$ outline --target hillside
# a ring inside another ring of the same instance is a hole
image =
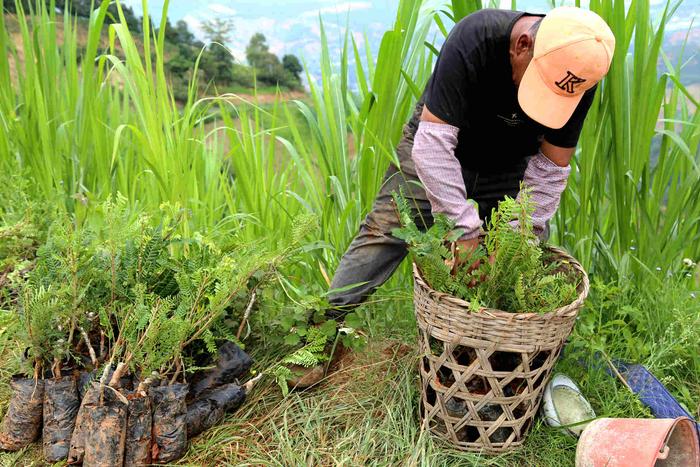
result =
[[[258,67],[235,62],[229,52],[220,46],[207,46],[194,38],[184,22],[180,21],[176,26],[166,25],[164,53],[166,71],[176,100],[186,100],[187,91],[197,57],[202,53],[198,74],[201,95],[208,94],[214,89],[219,93],[233,93],[244,96],[257,96],[258,100],[270,101],[280,92],[284,98],[298,98],[304,95],[300,77],[302,68],[297,58],[289,55],[285,56],[283,61],[269,51],[265,37],[261,34],[256,34],[251,40],[251,47],[256,47],[251,57],[266,69],[262,72]],[[17,45],[17,57],[7,57],[12,81],[17,81],[17,66],[22,67],[24,56],[22,34],[16,14],[4,12],[5,26],[13,43]],[[72,16],[73,31],[79,52],[85,50],[88,40],[88,19],[80,16]],[[65,39],[65,16],[56,13],[54,25],[57,46],[61,47]],[[109,50],[109,37],[108,26],[104,27],[100,40],[99,48],[105,52]],[[143,52],[143,43],[140,34],[140,22],[133,26],[136,46]],[[120,44],[116,41],[115,47],[117,55],[122,55]],[[223,31],[219,30],[212,33],[221,35]],[[212,42],[225,42],[220,39]]]

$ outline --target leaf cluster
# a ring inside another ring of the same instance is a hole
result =
[[[321,326],[319,327],[310,327],[306,338],[306,344],[282,359],[280,363],[272,368],[271,373],[275,379],[275,381],[281,389],[284,396],[288,395],[289,389],[287,381],[293,377],[292,366],[298,366],[306,368],[310,368],[320,364],[328,360],[325,349],[330,337],[328,330]],[[333,326],[332,335],[335,335],[335,322],[328,321],[326,322]]]
[[[40,203],[30,196],[28,180],[15,165],[11,164],[12,171],[5,172],[0,174],[0,199],[4,200],[0,208],[0,309],[9,306],[17,299],[19,287],[33,266],[37,249],[45,241],[48,228],[48,220],[52,211],[51,203]]]
[[[394,235],[406,241],[413,258],[423,277],[432,288],[468,301],[474,309],[491,308],[515,312],[546,313],[571,302],[577,297],[578,279],[570,267],[554,258],[540,243],[533,231],[532,222],[533,205],[528,192],[525,188],[516,199],[507,197],[491,215],[483,244],[474,251],[464,265],[453,273],[450,268],[456,258],[448,245],[459,237],[460,232],[454,230],[454,223],[440,214],[436,215],[434,224],[426,231],[419,230],[415,224],[409,203],[400,193],[394,196],[402,227],[393,231]]]

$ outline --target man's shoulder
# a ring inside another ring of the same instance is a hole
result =
[[[484,8],[476,11],[464,17],[458,22],[457,26],[465,24],[470,25],[496,25],[507,24],[519,17],[528,13],[521,11],[491,8]]]
[[[514,21],[525,13],[519,11],[488,8],[479,10],[468,15],[461,19],[454,27],[453,33],[462,36],[476,36],[482,39],[496,38],[508,33],[510,27]]]

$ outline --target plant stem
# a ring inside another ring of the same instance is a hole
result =
[[[242,333],[243,329],[247,322],[251,313],[251,311],[257,295],[255,290],[253,290],[250,300],[246,308],[240,325],[237,333],[235,337],[239,340]]]
[[[79,329],[88,349],[91,361],[93,365],[93,366],[97,367],[98,363],[98,361],[94,350],[90,342],[89,336],[88,335],[85,330],[81,327],[79,327]]]
[[[105,340],[105,335],[104,330],[100,329],[100,358],[103,359],[106,357]]]
[[[182,369],[181,363],[179,358],[178,358],[175,363],[176,363],[176,367],[175,372],[171,379],[170,378],[169,385],[170,385],[174,384]]]
[[[153,382],[153,377],[149,377],[144,380],[140,382],[136,390],[137,393],[141,394],[145,394],[148,389]]]
[[[125,371],[128,367],[126,362],[119,362],[108,384],[108,386],[115,388],[119,387],[119,382]]]
[[[251,391],[258,381],[263,378],[261,377],[265,374],[261,373],[259,375],[253,378],[247,382],[243,385],[243,388],[246,394],[247,394]]]
[[[52,372],[55,379],[60,379],[61,375],[61,367],[60,360],[58,357],[54,357],[54,362],[52,366]]]

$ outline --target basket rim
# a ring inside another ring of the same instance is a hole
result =
[[[563,259],[569,262],[572,268],[581,275],[581,282],[579,285],[579,295],[573,302],[546,313],[523,312],[523,313],[507,311],[493,308],[483,307],[476,311],[472,311],[470,302],[443,292],[435,290],[426,283],[414,261],[412,265],[414,279],[420,286],[428,291],[429,295],[439,302],[447,302],[451,305],[466,309],[471,313],[481,313],[511,320],[513,319],[518,320],[537,319],[570,316],[572,312],[577,313],[588,295],[590,287],[589,279],[587,273],[579,262],[563,248],[548,245],[543,248],[558,255],[559,259]]]

